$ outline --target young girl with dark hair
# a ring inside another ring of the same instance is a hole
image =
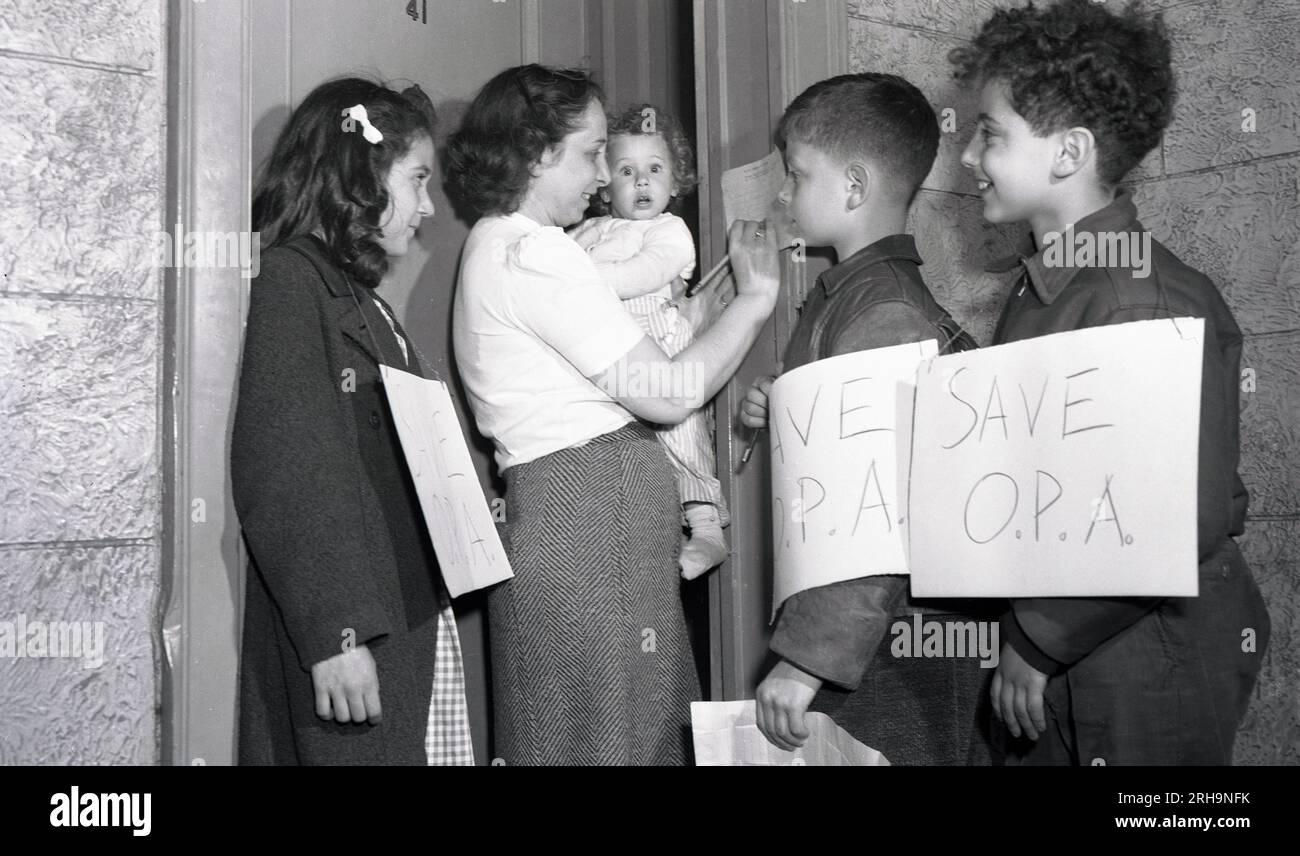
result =
[[[381,382],[380,363],[422,376],[426,371],[390,307],[375,293],[392,258],[405,254],[420,222],[434,212],[426,187],[434,169],[432,104],[416,86],[402,93],[362,79],[348,78],[322,84],[294,111],[256,185],[252,220],[265,248],[259,276],[252,283],[231,456],[233,494],[249,553],[241,662],[239,758],[241,764],[467,764],[472,762],[456,628]]]

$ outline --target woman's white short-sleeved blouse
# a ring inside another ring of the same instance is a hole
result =
[[[627,354],[645,335],[610,287],[601,281],[589,256],[558,227],[544,227],[518,212],[506,216],[486,216],[474,226],[466,243],[453,313],[453,343],[458,367],[480,432],[494,442],[496,462],[501,470],[587,441],[634,421],[636,417],[588,380]]]

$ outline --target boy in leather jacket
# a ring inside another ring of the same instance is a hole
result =
[[[936,158],[939,134],[937,118],[920,90],[895,75],[866,73],[840,76],[816,83],[794,100],[778,125],[777,140],[785,156],[787,177],[779,197],[808,245],[834,248],[838,264],[823,273],[809,295],[783,358],[787,372],[809,362],[858,351],[936,338],[943,352],[966,350],[976,345],[935,300],[921,277],[914,239],[904,232],[908,208]],[[966,621],[973,604],[926,603],[909,598],[907,576],[889,575],[858,578],[802,591],[785,601],[770,647],[781,659],[757,688],[758,727],[772,743],[789,751],[808,738],[803,715],[811,708],[828,713],[853,736],[881,752],[894,764],[977,764],[991,761],[987,717],[980,714],[992,673],[975,658],[900,659],[892,656],[888,628],[918,612],[939,613],[925,617]],[[741,422],[755,429],[767,425],[767,395],[773,378],[762,378],[751,387],[742,408]]]

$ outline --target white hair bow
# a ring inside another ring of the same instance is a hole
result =
[[[369,143],[376,144],[384,139],[383,134],[369,122],[367,111],[362,103],[342,110],[342,114],[345,118],[341,129],[346,133],[351,133],[355,131],[356,123],[360,123],[363,129],[363,136]]]

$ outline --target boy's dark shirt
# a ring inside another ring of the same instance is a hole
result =
[[[809,295],[786,349],[783,370],[787,372],[810,362],[853,352],[937,338],[941,353],[973,349],[977,345],[934,299],[921,277],[915,243],[910,235],[896,234],[878,240],[823,273]],[[850,689],[856,688],[908,587],[907,576],[889,575],[849,580],[798,592],[784,603],[770,647],[775,653],[812,675]]]
[[[1167,248],[1152,239],[1149,276],[1137,278],[1135,269],[1120,267],[1046,267],[1043,252],[1015,257],[991,270],[1021,269],[994,335],[996,345],[1059,332],[1157,318],[1196,317],[1205,318],[1198,465],[1198,551],[1202,573],[1226,540],[1243,532],[1248,495],[1238,475],[1239,363],[1243,336],[1211,279],[1181,262]],[[1002,637],[1038,671],[1053,674],[1078,661],[1160,604],[1161,598],[1025,598],[1012,601],[1014,620],[1002,619]],[[1131,232],[1135,238],[1143,231],[1129,192],[1124,191],[1109,205],[1075,223],[1074,233]],[[1133,372],[1142,373],[1142,365],[1135,361]]]

